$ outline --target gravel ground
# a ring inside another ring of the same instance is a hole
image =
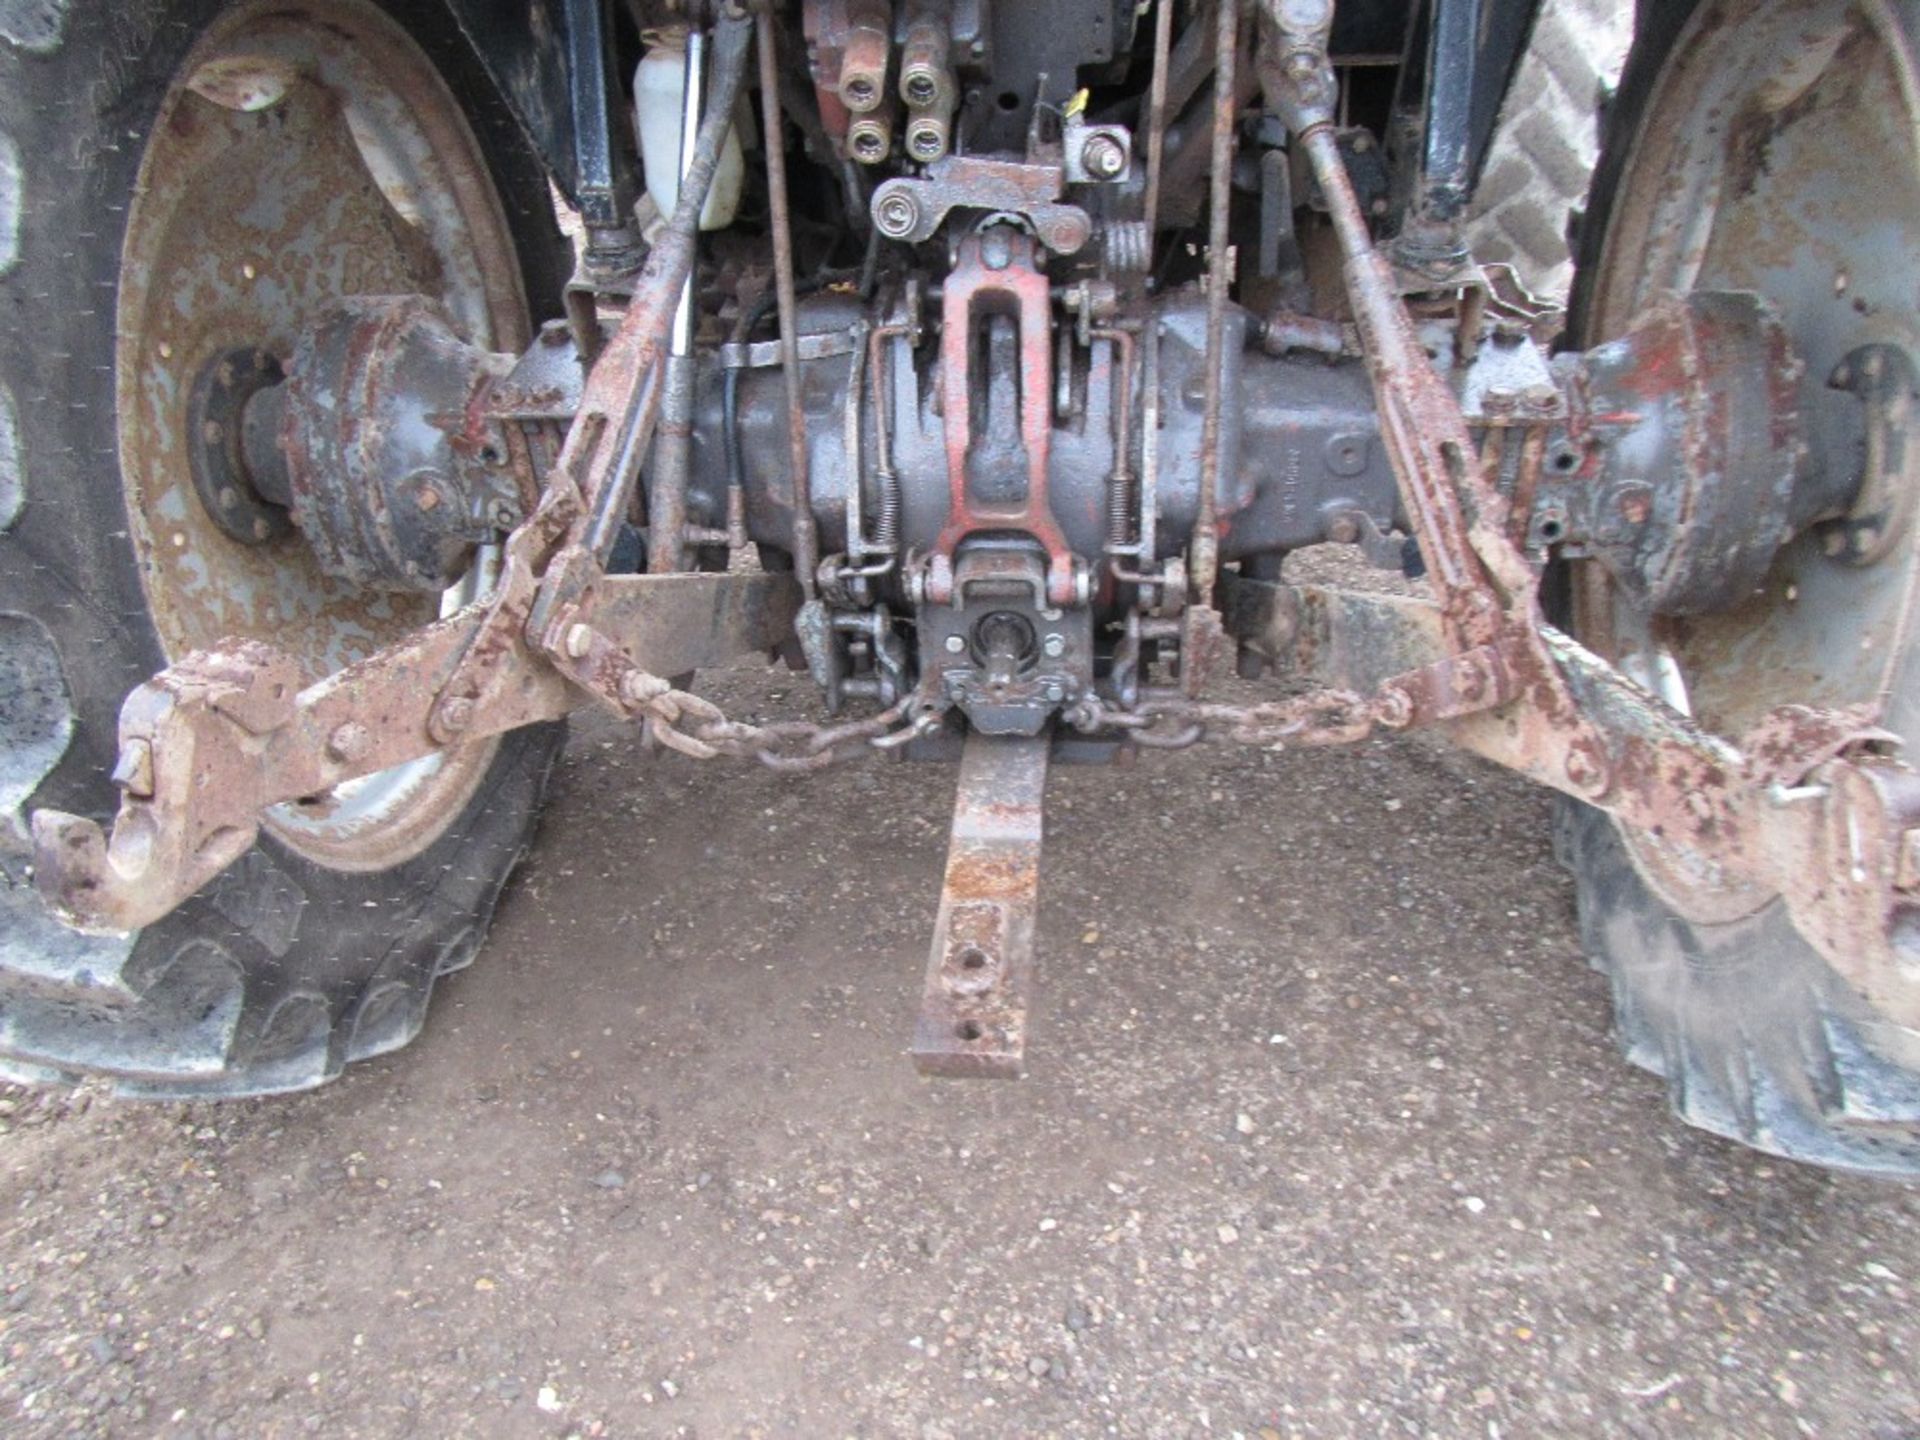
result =
[[[1038,1015],[1024,1084],[922,1082],[904,1058],[944,852],[949,770],[883,761],[800,779],[648,756],[628,733],[593,718],[578,723],[547,823],[476,966],[446,982],[421,1040],[315,1094],[238,1105],[148,1106],[12,1091],[0,1103],[0,1427],[9,1435],[704,1436],[1919,1435],[1920,1193],[1797,1168],[1683,1129],[1611,1047],[1604,987],[1575,951],[1569,886],[1547,851],[1548,801],[1505,776],[1409,738],[1333,752],[1193,751],[1118,770],[1056,769],[1050,791]],[[729,671],[713,684],[732,707],[805,700],[800,678]]]

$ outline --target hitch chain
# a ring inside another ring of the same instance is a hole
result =
[[[1179,750],[1205,740],[1223,739],[1246,745],[1273,748],[1289,745],[1331,745],[1355,743],[1368,737],[1378,725],[1397,728],[1404,723],[1386,692],[1369,699],[1344,690],[1323,689],[1284,699],[1241,705],[1181,697],[1151,698],[1131,708],[1114,708],[1091,695],[1067,712],[1066,719],[1083,734],[1111,728],[1126,731],[1133,743],[1145,748]]]
[[[659,677],[634,669],[622,683],[620,712],[643,723],[646,741],[694,759],[751,758],[779,772],[811,772],[871,751],[893,750],[940,728],[948,703],[914,694],[871,716],[833,724],[792,720],[761,725],[732,719],[713,701],[677,688]],[[1142,748],[1178,750],[1209,739],[1262,747],[1350,744],[1366,739],[1377,727],[1402,728],[1408,722],[1389,691],[1370,699],[1347,691],[1326,689],[1283,699],[1244,705],[1169,697],[1150,699],[1135,707],[1121,708],[1089,695],[1062,716],[1080,734],[1119,730]]]
[[[911,696],[867,718],[831,724],[793,720],[762,725],[730,719],[715,702],[674,687],[659,677],[635,669],[623,683],[621,711],[642,721],[645,740],[696,760],[749,757],[778,772],[812,772],[871,750],[892,750],[939,726],[940,710],[926,709],[909,721],[916,700]],[[864,749],[851,748],[864,741]]]

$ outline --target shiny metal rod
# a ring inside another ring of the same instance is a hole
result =
[[[756,34],[762,110],[782,366],[785,383],[791,481],[793,558],[804,594],[811,601],[817,590],[818,539],[811,499],[806,422],[801,391],[802,378],[797,343],[797,307],[784,148],[784,123],[779,102],[775,20],[770,6],[759,8]]]
[[[662,402],[655,441],[648,512],[648,571],[658,574],[687,568],[688,485],[691,459],[692,414],[695,367],[692,356],[694,290],[699,222],[696,214],[692,252],[688,272],[682,284],[669,333]],[[683,187],[694,166],[705,85],[706,34],[698,29],[687,35],[678,170]]]
[[[706,37],[704,31],[694,30],[687,37],[685,56],[685,75],[678,170],[682,185],[693,168],[705,86]],[[670,340],[670,354],[686,356],[691,350],[692,328],[693,274],[690,268],[675,315]],[[696,219],[695,234],[697,242],[699,223]]]

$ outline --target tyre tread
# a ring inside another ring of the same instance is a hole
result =
[[[1616,1042],[1628,1060],[1664,1078],[1672,1111],[1691,1125],[1785,1158],[1891,1178],[1920,1179],[1920,1074],[1873,1041],[1868,1010],[1800,939],[1778,903],[1750,919],[1708,929],[1677,918],[1639,875],[1609,816],[1566,799],[1560,825],[1569,838],[1564,861],[1578,882],[1582,943],[1591,961],[1610,977]],[[1602,913],[1609,923],[1588,923]]]
[[[167,1100],[253,1095],[309,1088],[337,1075],[348,1062],[396,1050],[420,1031],[437,976],[471,961],[509,875],[528,848],[564,728],[550,724],[502,737],[499,755],[463,814],[424,853],[379,876],[327,872],[266,840],[167,919],[131,936],[87,937],[57,925],[32,888],[23,814],[0,813],[0,1077],[33,1084],[71,1084],[95,1075],[118,1094]],[[102,815],[114,804],[107,784],[121,695],[157,663],[130,553],[112,550],[109,536],[125,527],[117,479],[118,460],[112,424],[88,423],[111,407],[111,271],[120,247],[96,213],[119,214],[138,159],[138,117],[155,103],[186,44],[227,0],[138,0],[87,9],[47,0],[0,1],[0,317],[0,496],[0,613],[33,617],[38,633],[0,633],[0,676],[33,674],[67,706],[70,739],[44,775],[29,739],[45,745],[46,726],[14,727],[7,797]],[[498,181],[537,320],[556,309],[571,257],[548,208],[546,176],[440,0],[378,0],[412,32],[461,95]],[[0,745],[8,744],[9,696],[0,693]]]

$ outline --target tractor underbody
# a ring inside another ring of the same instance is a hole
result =
[[[361,296],[314,320],[289,352],[231,351],[200,387],[195,489],[239,544],[298,534],[328,574],[378,591],[433,596],[484,573],[478,595],[318,681],[265,638],[237,638],[178,657],[124,703],[112,826],[50,808],[33,815],[35,884],[66,921],[86,931],[131,931],[158,921],[250,851],[276,806],[324,814],[356,780],[593,704],[621,713],[677,753],[805,771],[874,752],[959,762],[958,799],[913,1054],[924,1073],[1008,1077],[1023,1071],[1048,761],[1109,760],[1207,741],[1309,747],[1420,727],[1615,817],[1661,893],[1780,897],[1802,937],[1890,1023],[1920,1029],[1920,978],[1901,941],[1920,901],[1920,788],[1875,703],[1775,705],[1740,735],[1697,724],[1662,628],[1744,603],[1790,542],[1813,534],[1836,563],[1870,564],[1911,543],[1912,452],[1901,443],[1917,380],[1902,348],[1867,343],[1822,378],[1832,404],[1806,414],[1806,361],[1765,299],[1734,288],[1659,295],[1624,333],[1582,352],[1549,353],[1558,317],[1460,244],[1460,199],[1418,164],[1412,191],[1392,180],[1371,131],[1343,120],[1353,70],[1329,53],[1333,6],[1308,0],[1203,7],[1176,39],[1166,2],[1153,11],[1151,86],[1123,122],[1043,72],[1034,96],[989,75],[972,6],[821,0],[803,7],[815,116],[870,238],[863,268],[797,274],[782,107],[765,105],[766,233],[748,250],[698,224],[746,116],[745,92],[791,95],[794,37],[769,9],[692,15],[676,203],[641,237],[615,177],[576,174],[588,231],[567,310],[517,355],[470,344],[421,296]],[[828,718],[748,725],[688,690],[689,674],[756,651],[778,653],[816,681]],[[1282,557],[1330,541],[1425,582],[1406,593],[1289,583]],[[1206,177],[1206,234],[1177,256],[1165,213],[1173,166]],[[1590,619],[1572,638],[1583,585],[1630,595],[1644,626]],[[1224,669],[1271,687],[1256,703],[1218,697]],[[716,267],[738,283],[723,305],[701,299]],[[1910,588],[1882,645],[1904,647]]]

